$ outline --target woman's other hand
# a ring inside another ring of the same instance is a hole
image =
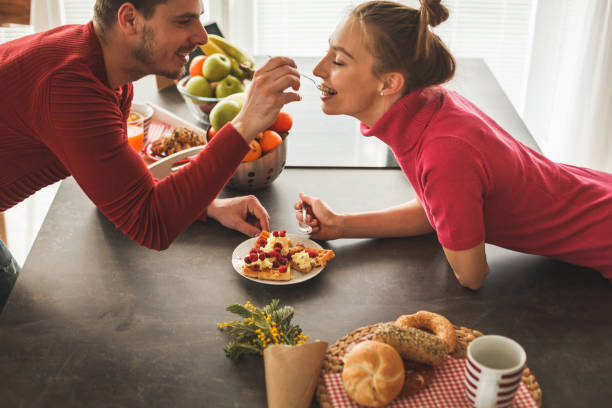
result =
[[[296,64],[291,58],[283,57],[272,57],[263,66],[256,71],[249,88],[247,98],[240,112],[232,121],[233,126],[249,144],[257,134],[270,127],[276,119],[282,107],[288,103],[301,100],[301,96],[297,92],[285,91],[290,88],[298,92],[300,85],[300,76],[296,69]]]
[[[299,195],[301,201],[297,201],[294,205],[294,209],[297,210],[296,217],[297,221],[302,223],[302,203],[306,204],[307,213],[306,218],[306,224],[313,228],[310,237],[323,240],[331,240],[341,238],[341,216],[333,211],[325,202],[320,199],[301,193]]]
[[[225,227],[239,231],[248,236],[252,237],[256,236],[263,230],[269,230],[269,216],[266,210],[254,195],[243,196],[223,199],[217,198],[211,203],[207,210],[207,216],[216,220]]]

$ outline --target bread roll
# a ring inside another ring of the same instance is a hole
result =
[[[359,404],[371,407],[379,407],[389,404],[402,390],[404,383],[404,365],[399,353],[392,347],[384,343],[367,340],[358,344],[344,357],[344,366],[342,374],[343,385],[349,397]]]

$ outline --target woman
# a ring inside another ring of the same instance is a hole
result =
[[[612,279],[612,175],[588,169],[554,163],[514,139],[490,118],[462,96],[439,85],[453,78],[455,67],[454,59],[443,43],[429,28],[447,20],[448,10],[437,0],[421,0],[421,8],[417,10],[395,2],[375,1],[362,4],[355,8],[331,36],[329,50],[312,72],[323,80],[322,109],[326,114],[347,114],[360,120],[363,135],[377,137],[389,145],[417,194],[417,199],[400,206],[374,212],[343,215],[335,213],[321,200],[302,194],[299,198],[310,207],[307,222],[313,229],[312,237],[322,239],[409,236],[436,232],[449,263],[461,284],[472,289],[479,289],[489,271],[485,253],[485,242],[522,252],[543,255],[599,270],[607,279]],[[301,209],[301,201],[294,208]]]

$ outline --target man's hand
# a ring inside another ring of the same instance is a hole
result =
[[[236,197],[220,199],[220,198],[215,199],[209,206],[207,210],[207,216],[216,220],[225,227],[239,231],[251,237],[257,236],[262,230],[269,230],[269,216],[266,210],[254,195]]]
[[[299,90],[300,84],[300,78],[293,60],[286,57],[275,57],[270,59],[260,68],[255,73],[248,91],[246,100],[240,112],[231,122],[247,143],[251,142],[256,135],[271,126],[276,119],[281,108],[287,103],[300,100],[300,95],[295,92],[286,91],[289,87],[295,91]]]

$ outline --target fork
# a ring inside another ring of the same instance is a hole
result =
[[[313,82],[313,83],[318,90],[322,90],[322,85],[316,80],[310,76],[296,69],[299,75]],[[268,58],[272,58],[272,56],[271,55],[267,55]]]
[[[318,90],[322,90],[322,85],[316,80],[310,76],[305,74],[302,72],[298,70],[297,71],[300,75],[301,76],[312,81]]]
[[[306,224],[306,216],[307,212],[306,205],[303,201],[301,210],[302,220],[298,225],[298,227],[297,227],[300,232],[308,235],[312,233],[312,227]]]

